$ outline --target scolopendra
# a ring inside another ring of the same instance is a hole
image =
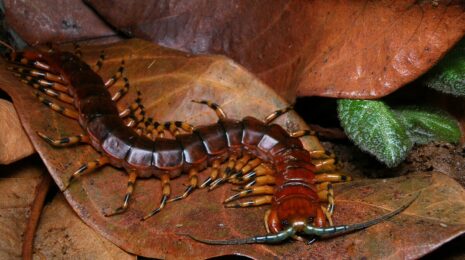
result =
[[[102,156],[94,161],[88,162],[74,172],[69,180],[68,185],[79,176],[107,164],[124,168],[128,174],[127,191],[121,206],[105,216],[110,216],[122,213],[127,210],[136,179],[154,176],[161,180],[162,196],[159,206],[144,216],[145,220],[157,213],[169,202],[184,199],[197,188],[207,187],[212,189],[226,182],[244,185],[241,191],[225,200],[226,207],[244,207],[271,204],[271,208],[265,215],[265,222],[269,235],[237,240],[221,241],[197,240],[213,244],[262,243],[274,243],[290,238],[303,239],[298,235],[323,236],[367,227],[394,215],[404,209],[408,204],[382,217],[357,225],[334,227],[331,219],[334,209],[332,182],[345,181],[351,179],[345,175],[325,173],[316,175],[315,172],[333,164],[334,160],[323,152],[310,152],[304,149],[299,137],[313,133],[307,130],[289,133],[280,126],[272,123],[274,119],[289,111],[291,107],[276,111],[262,121],[252,117],[246,117],[241,120],[229,119],[221,107],[213,102],[202,100],[194,102],[206,105],[214,110],[219,118],[217,123],[194,127],[184,122],[178,121],[159,124],[146,116],[139,96],[127,109],[118,110],[114,103],[128,92],[129,82],[124,75],[124,61],[114,76],[105,82],[96,72],[103,65],[104,53],[93,69],[79,58],[80,52],[78,48],[75,53],[54,51],[50,52],[27,51],[19,53],[13,51],[9,56],[11,64],[9,68],[27,84],[38,90],[35,94],[40,101],[52,109],[79,122],[85,133],[59,139],[55,139],[38,132],[43,139],[54,146],[66,146],[79,143],[90,143]],[[189,175],[189,184],[184,193],[171,199],[170,180],[184,172]],[[120,79],[126,84],[112,96],[107,89]],[[200,184],[198,173],[208,167],[212,169],[209,177]],[[75,109],[70,109],[46,98],[40,92],[53,97],[62,102],[73,105]],[[236,202],[240,197],[259,196],[248,201]],[[171,132],[175,138],[163,138],[165,129]],[[319,164],[314,163],[315,159],[321,160]]]

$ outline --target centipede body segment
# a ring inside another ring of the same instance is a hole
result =
[[[290,133],[272,121],[293,108],[287,107],[272,113],[263,121],[250,116],[239,120],[230,119],[219,105],[207,100],[192,100],[197,103],[208,106],[218,115],[218,121],[212,124],[194,127],[185,122],[179,121],[160,123],[146,115],[139,90],[137,99],[125,109],[119,110],[116,104],[130,89],[129,79],[124,75],[124,60],[112,78],[105,81],[96,73],[104,64],[104,51],[93,68],[80,59],[81,52],[77,47],[76,53],[53,51],[49,52],[25,51],[20,53],[12,52],[9,57],[10,61],[8,68],[25,83],[33,87],[38,100],[55,111],[80,123],[83,133],[73,136],[56,138],[37,133],[50,145],[63,147],[79,143],[89,144],[100,153],[100,157],[85,163],[70,176],[68,186],[82,175],[109,164],[125,169],[128,174],[127,190],[120,207],[105,216],[109,217],[125,212],[130,206],[130,199],[138,178],[156,177],[160,180],[162,197],[158,206],[140,219],[145,220],[156,214],[172,202],[184,199],[198,188],[212,189],[228,182],[239,186],[239,191],[225,200],[225,207],[242,207],[272,205],[265,215],[265,228],[273,234],[246,241],[273,243],[289,237],[302,240],[299,234],[317,236],[351,230],[352,226],[330,228],[335,205],[332,183],[351,180],[348,176],[334,173],[334,159],[323,151],[307,151],[299,139],[303,135],[314,134],[309,129]],[[189,182],[184,193],[171,197],[170,181],[183,173],[188,174]],[[121,79],[125,84],[112,97],[108,89]],[[211,167],[210,175],[202,181],[199,172]],[[73,104],[74,109],[64,107],[61,103]],[[166,130],[174,138],[164,138]],[[363,226],[373,225],[373,221]],[[237,239],[231,243],[241,242]]]

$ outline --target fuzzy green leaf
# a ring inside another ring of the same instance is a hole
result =
[[[338,101],[338,114],[341,124],[349,138],[358,146],[363,150],[375,156],[380,161],[384,163],[389,167],[393,167],[400,163],[406,156],[413,145],[402,122],[398,120],[395,114],[381,101],[367,100],[354,100],[342,99]]]
[[[437,109],[425,108],[411,106],[409,107],[404,107],[394,110],[407,129],[410,136],[413,142],[423,144],[434,140],[450,142],[458,142],[461,136],[461,132],[457,122],[453,117],[443,111]]]
[[[455,95],[465,95],[465,37],[429,72],[425,78],[425,82],[427,86],[443,92],[448,93]]]

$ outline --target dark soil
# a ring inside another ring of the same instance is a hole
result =
[[[323,142],[323,144],[328,151],[335,153],[338,162],[338,166],[341,171],[349,174],[355,178],[387,178],[400,176],[415,172],[429,172],[431,171],[443,173],[453,178],[465,188],[465,145],[436,142],[424,145],[418,145],[413,148],[406,159],[398,166],[394,168],[388,168],[383,164],[379,162],[373,157],[363,152],[352,144],[348,142],[335,143],[329,142]]]

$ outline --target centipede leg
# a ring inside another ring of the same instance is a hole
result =
[[[122,98],[129,90],[130,86],[129,80],[125,77],[123,77],[124,85],[111,97],[112,101],[116,102]]]
[[[37,92],[34,93],[37,98],[38,98],[40,102],[44,104],[53,110],[63,115],[73,119],[78,120],[79,116],[78,112],[74,110],[58,105],[55,103],[43,97]]]
[[[93,71],[96,72],[100,71],[101,67],[102,69],[104,58],[105,60],[105,52],[102,50],[99,55],[99,57],[96,63],[93,67]]]
[[[315,163],[313,164],[319,164],[318,160],[332,159],[335,157],[334,154],[331,154],[327,153],[320,145],[320,148],[318,149],[313,150],[309,151],[311,157]],[[289,134],[292,137],[299,138],[305,136],[311,136],[312,138],[316,138],[316,132],[312,130],[300,130]],[[327,162],[323,162],[327,165],[333,164],[334,167],[334,162],[330,161],[329,163]],[[329,171],[335,169],[331,166],[329,166],[331,169],[327,171]]]
[[[262,160],[260,158],[256,158],[247,162],[237,173],[230,177],[233,182],[234,180],[239,181],[239,182],[243,180],[243,176],[251,171],[257,167],[262,163]]]
[[[137,176],[136,171],[131,171],[130,173],[129,171],[129,176],[127,186],[127,190],[123,201],[123,205],[115,210],[114,212],[108,214],[104,214],[105,217],[113,216],[125,212],[128,206],[130,198],[134,190],[134,186]]]
[[[259,186],[248,189],[242,190],[242,191],[231,196],[226,199],[223,203],[228,203],[234,200],[245,197],[249,196],[260,195],[272,195],[274,192],[274,187],[266,185],[262,186]]]
[[[315,177],[315,181],[318,183],[329,182],[342,182],[351,181],[352,179],[351,177],[343,174],[332,174],[325,173],[321,174],[317,174]]]
[[[25,74],[16,72],[12,74],[16,75],[15,76],[20,78],[22,82],[31,86],[36,89],[44,88],[51,89],[58,91],[67,95],[68,95],[68,87],[59,83],[45,80],[46,79],[42,79]]]
[[[183,194],[178,196],[177,196],[167,202],[172,202],[187,198],[187,196],[191,194],[194,189],[198,186],[198,171],[195,169],[190,169],[188,174],[189,178],[189,184]]]
[[[31,86],[41,92],[51,97],[53,97],[68,104],[73,104],[74,100],[72,97],[67,94],[60,91],[57,91],[53,89],[45,87],[40,84],[36,83],[38,81],[37,79],[27,80],[23,77],[21,77],[23,83],[25,83]]]
[[[333,185],[329,182],[324,182],[322,183],[317,185],[317,189],[318,195],[320,200],[324,202],[328,202],[327,208],[327,212],[331,215],[333,214],[335,205],[334,196]]]
[[[164,125],[164,129],[168,129],[172,134],[174,136],[180,133],[179,130],[183,130],[185,132],[190,133],[193,131],[194,127],[191,125],[185,122],[181,121],[169,121],[162,124]]]
[[[279,110],[277,110],[272,113],[265,118],[265,124],[269,124],[277,118],[282,115],[292,110],[293,109],[293,105],[291,105],[289,106]]]
[[[95,160],[88,162],[84,164],[76,171],[71,175],[65,188],[66,190],[72,182],[78,177],[85,174],[95,170],[96,169],[100,168],[100,167],[109,163],[109,159],[105,156],[101,156],[101,157]]]
[[[234,167],[234,172],[229,178],[229,179],[233,179],[235,178],[242,173],[241,171],[244,166],[252,159],[252,156],[250,154],[246,153],[244,153],[243,156],[236,161]]]
[[[38,54],[34,52],[30,51],[26,51],[23,53],[16,53],[13,58],[12,56],[9,61],[14,64],[27,66],[30,67],[34,67],[38,69],[49,71],[51,71],[51,67],[47,64],[37,60],[35,59],[39,58]],[[30,56],[31,57],[26,57],[26,56]]]
[[[109,88],[115,84],[122,76],[125,68],[125,61],[123,60],[122,59],[121,64],[116,73],[112,76],[104,83],[105,87]]]
[[[227,118],[226,114],[221,107],[217,104],[207,100],[192,100],[192,102],[206,105],[215,111],[215,112],[220,120],[226,119]]]
[[[73,145],[79,143],[89,143],[90,141],[89,136],[87,135],[81,134],[73,136],[65,137],[64,138],[56,139],[50,137],[40,132],[37,132],[37,134],[51,145],[53,146],[62,147]]]
[[[39,79],[44,79],[62,84],[68,84],[61,75],[57,75],[47,71],[45,71],[38,69],[28,68],[16,66],[9,66],[6,68],[14,73],[15,72],[16,72],[20,74],[30,76]]]
[[[219,160],[214,160],[212,163],[212,165],[210,175],[200,186],[200,188],[204,188],[217,178],[219,173],[219,168],[221,164],[221,161]]]
[[[159,207],[150,212],[150,213],[142,218],[142,221],[144,221],[151,217],[162,210],[166,204],[168,200],[171,193],[171,189],[170,184],[169,182],[170,178],[169,174],[165,174],[161,176],[162,194],[162,195],[161,201]]]
[[[144,108],[140,101],[140,98],[136,98],[136,100],[132,103],[129,105],[124,109],[120,111],[119,112],[119,116],[122,118],[124,118],[128,116],[132,113],[133,113],[139,109],[141,109],[143,110]]]
[[[268,165],[261,163],[263,164],[261,164],[250,172],[244,175],[239,178],[234,178],[230,180],[231,183],[236,184],[241,184],[255,179],[260,176],[267,175],[272,175],[275,173],[274,172]]]
[[[178,135],[182,129],[185,132],[190,133],[193,131],[194,127],[191,125],[185,122],[181,121],[167,121],[169,122],[161,123],[157,122],[153,122],[151,127],[150,128],[154,139],[158,137],[163,138],[165,134],[165,131],[168,131],[174,136]],[[152,117],[148,119],[152,120]]]
[[[258,197],[248,201],[240,202],[234,202],[225,204],[225,207],[228,208],[235,208],[246,207],[259,206],[269,204],[271,204],[272,200],[272,196],[268,195],[263,196],[259,197]]]
[[[255,186],[270,185],[274,185],[276,180],[275,181],[275,177],[270,175],[263,175],[265,176],[260,176],[250,182],[243,187],[243,189],[247,189],[251,187],[257,185]]]
[[[229,157],[227,164],[226,162],[226,168],[222,169],[220,172],[220,177],[214,181],[210,183],[208,190],[210,191],[219,186],[227,181],[233,170],[235,166],[237,159],[237,155],[233,154]]]
[[[264,223],[267,233],[271,233],[270,227],[269,227],[268,223],[269,223],[268,221],[271,211],[269,208],[268,211],[267,209],[264,215]]]
[[[299,138],[305,136],[315,136],[316,133],[312,130],[300,130],[290,133],[291,138],[292,137]]]
[[[323,206],[321,206],[321,208],[326,217],[326,218],[328,221],[330,226],[333,226],[332,215],[333,214],[329,212],[328,209]]]
[[[312,163],[315,167],[315,173],[326,172],[330,172],[335,170],[336,168],[335,163],[335,159],[331,158],[327,158],[329,159],[312,159]]]

